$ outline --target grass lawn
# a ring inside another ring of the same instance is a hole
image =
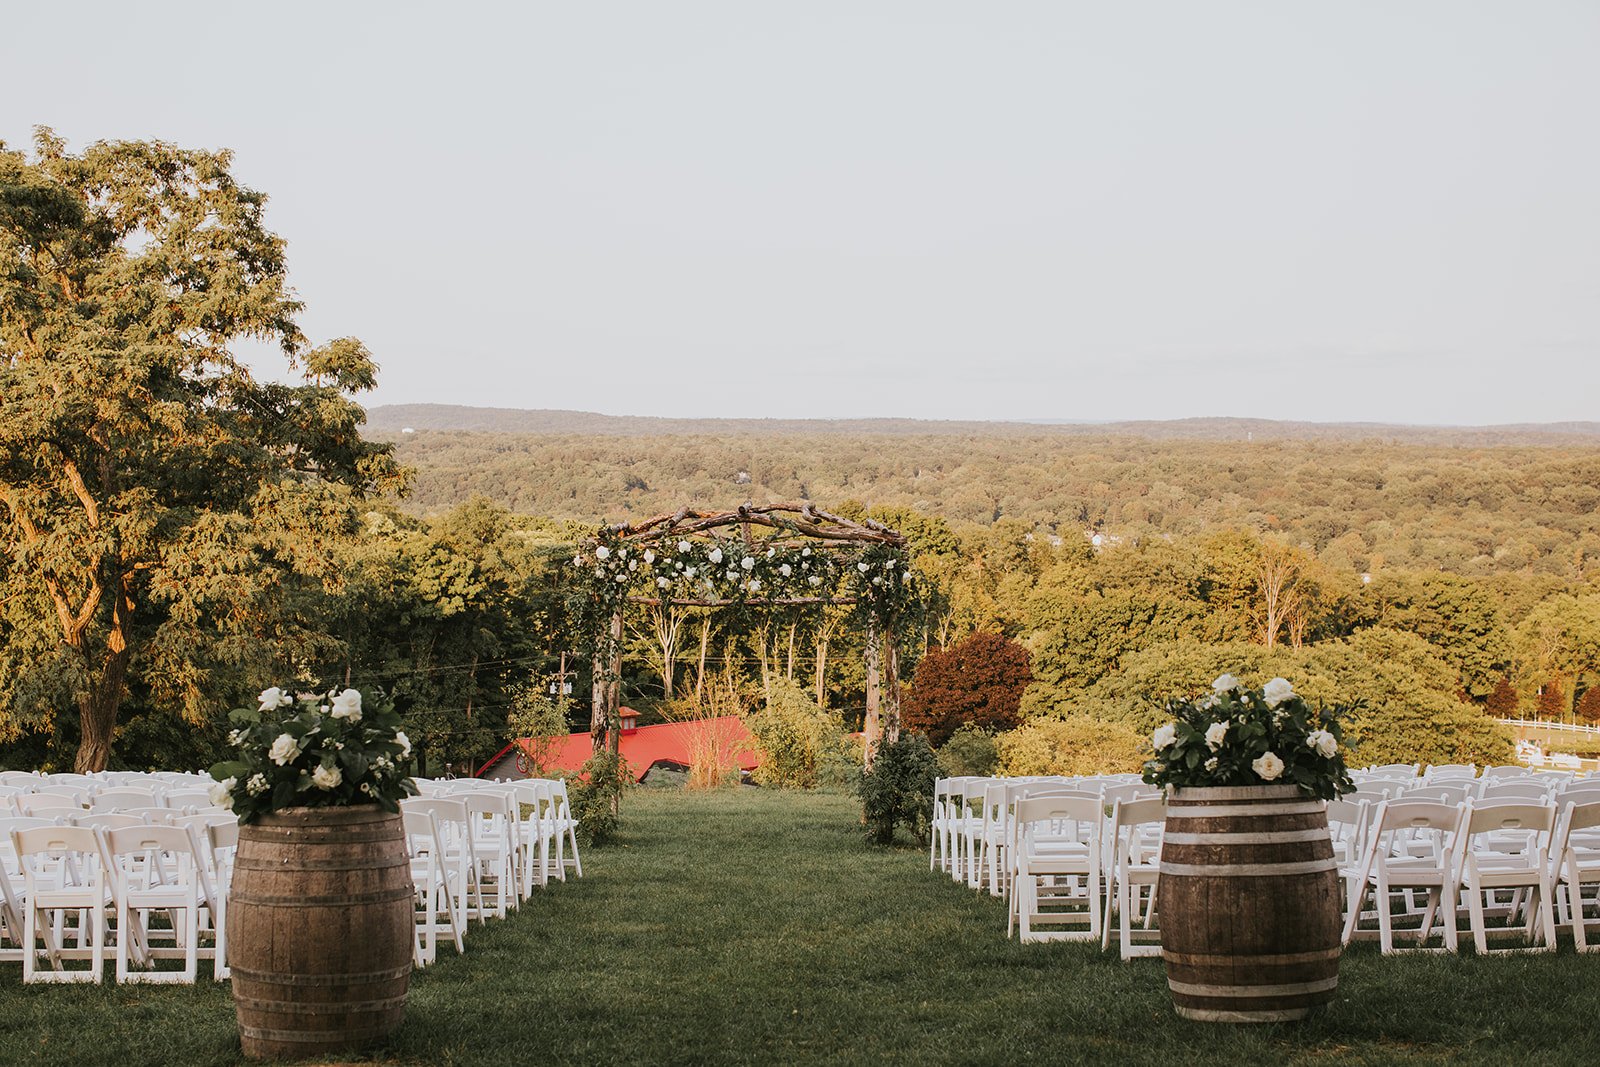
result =
[[[862,843],[852,799],[739,789],[708,795],[643,792],[628,797],[622,840],[584,856],[588,878],[544,890],[507,921],[473,928],[462,959],[441,948],[440,962],[414,978],[406,1025],[379,1061],[414,1064],[623,1063],[1151,1063],[1592,1063],[1600,1052],[1600,956],[1578,957],[1566,942],[1557,956],[1380,958],[1372,946],[1360,945],[1345,957],[1338,1002],[1323,1017],[1299,1026],[1244,1027],[1187,1023],[1172,1014],[1158,958],[1122,963],[1079,944],[1020,945],[1004,938],[1004,905],[927,871],[926,853],[916,849],[874,850]],[[225,987],[28,987],[14,962],[0,967],[0,1063],[223,1064],[238,1061],[231,1002]]]

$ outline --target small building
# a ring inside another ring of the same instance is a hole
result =
[[[694,762],[695,753],[715,748],[742,771],[751,771],[761,762],[748,728],[737,715],[684,722],[675,722],[639,727],[637,711],[621,707],[620,754],[637,781],[641,781],[655,767],[687,771]],[[567,734],[553,754],[553,771],[569,775],[576,774],[593,754],[592,737],[588,732]],[[478,770],[476,777],[494,780],[514,780],[528,777],[518,766],[518,751],[532,739],[518,739],[505,746]]]

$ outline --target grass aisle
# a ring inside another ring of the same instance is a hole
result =
[[[1592,1020],[1600,990],[1600,959],[1564,951],[1553,957],[1383,959],[1363,945],[1344,961],[1340,1000],[1325,1017],[1300,1027],[1237,1028],[1184,1023],[1172,1016],[1159,959],[1124,964],[1078,944],[1022,945],[1004,939],[1004,906],[927,872],[925,852],[866,848],[849,799],[744,790],[708,795],[645,793],[630,796],[622,840],[585,856],[588,878],[540,892],[512,920],[473,928],[465,958],[448,956],[415,979],[405,1027],[386,1055],[388,1061],[419,1064],[622,1063],[1220,1063],[1592,1063],[1600,1046]],[[206,983],[193,989],[22,987],[17,964],[0,968],[0,1060],[22,1063],[235,1063],[231,1002],[223,989]]]

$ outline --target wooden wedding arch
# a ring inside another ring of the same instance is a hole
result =
[[[591,729],[594,752],[619,752],[620,677],[623,612],[628,605],[722,608],[741,606],[762,609],[839,605],[859,607],[865,623],[866,714],[864,732],[869,763],[879,739],[898,739],[900,694],[895,625],[914,597],[906,540],[899,532],[875,520],[853,521],[803,501],[739,506],[731,511],[700,511],[688,506],[632,524],[608,525],[584,544],[573,565],[588,584],[586,604],[594,654]]]

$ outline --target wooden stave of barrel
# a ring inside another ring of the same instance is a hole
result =
[[[1304,796],[1295,785],[1176,789],[1169,799],[1157,896],[1161,903],[1162,952],[1176,1011],[1185,1018],[1214,1022],[1281,1022],[1302,1019],[1335,999],[1341,953],[1340,882],[1329,836],[1324,802]]]
[[[227,914],[229,964],[243,1051],[253,1059],[294,1058],[363,1047],[381,1042],[402,1024],[412,965],[413,885],[400,816],[371,806],[284,809],[241,827]]]

